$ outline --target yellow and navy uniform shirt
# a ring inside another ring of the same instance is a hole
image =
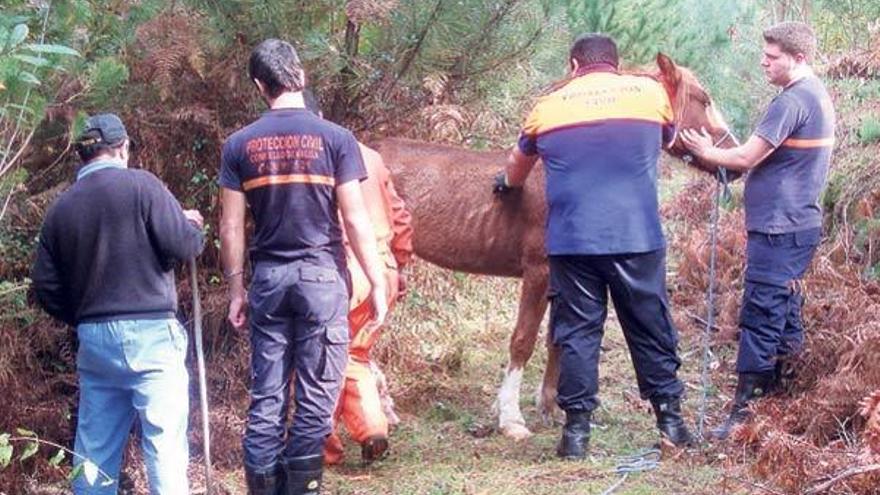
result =
[[[331,262],[344,267],[344,254],[335,187],[351,180],[364,180],[367,175],[357,141],[348,130],[318,117],[306,109],[279,109],[266,111],[261,118],[230,136],[223,147],[219,183],[222,187],[244,192],[255,221],[255,231],[251,246],[251,260],[292,261],[307,258],[320,262]]]
[[[788,233],[822,227],[822,213],[819,197],[826,183],[834,140],[835,114],[831,100],[823,83],[815,75],[796,81],[773,99],[754,133],[776,149],[748,175],[745,186],[744,197],[747,230],[769,234]]]
[[[657,187],[657,165],[662,144],[673,134],[673,112],[667,95],[661,84],[650,77],[620,74],[612,71],[593,71],[576,77],[562,87],[540,98],[525,123],[518,144],[521,151],[528,155],[539,155],[546,170],[546,193],[548,204],[546,247],[549,255],[596,255],[649,252],[665,246],[658,210]]]

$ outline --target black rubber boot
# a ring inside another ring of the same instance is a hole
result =
[[[283,486],[283,472],[280,466],[276,465],[274,469],[267,472],[258,472],[245,465],[245,471],[247,488],[250,495],[281,495]]]
[[[557,448],[557,454],[560,458],[567,459],[585,459],[589,445],[591,412],[566,412],[566,421],[562,431],[562,435]]]
[[[660,398],[652,398],[651,401],[657,420],[657,426],[660,431],[662,436],[666,438],[678,447],[682,447],[693,446],[695,442],[681,415],[681,406],[680,399],[676,397],[664,397]]]
[[[775,383],[775,371],[759,373],[739,373],[738,381],[730,414],[723,424],[711,431],[711,437],[720,440],[726,440],[735,426],[745,423],[749,418],[748,404],[751,400],[765,396],[771,391]]]
[[[323,455],[318,455],[290,459],[286,459],[282,462],[286,477],[285,488],[282,495],[319,495],[321,490],[323,467]]]
[[[361,450],[362,460],[364,464],[369,464],[383,457],[388,449],[389,444],[387,438],[383,436],[374,436],[369,438],[361,444]]]

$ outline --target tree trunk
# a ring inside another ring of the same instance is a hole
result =
[[[359,43],[360,26],[352,21],[348,19],[345,32],[343,52],[345,59],[345,64],[338,76],[339,82],[334,92],[328,118],[335,122],[343,122],[348,115],[348,113],[355,105],[355,98],[348,93],[356,80],[356,74],[351,66],[358,53]]]

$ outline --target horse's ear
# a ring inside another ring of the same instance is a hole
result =
[[[656,57],[656,62],[664,78],[671,82],[676,83],[680,80],[680,73],[678,67],[672,59],[666,55],[660,52],[659,51]]]

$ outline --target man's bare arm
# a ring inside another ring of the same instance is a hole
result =
[[[762,138],[753,135],[743,144],[733,148],[724,149],[713,146],[712,138],[703,129],[700,133],[693,129],[683,129],[681,133],[681,139],[690,150],[699,158],[705,162],[739,172],[746,172],[754,168],[764,161],[774,150],[773,146]]]
[[[246,322],[246,291],[244,285],[245,233],[246,200],[244,193],[222,187],[221,192],[221,215],[220,230],[221,248],[220,252],[224,275],[229,287],[230,303],[228,317],[231,324],[238,329],[243,328]]]
[[[517,147],[514,148],[509,155],[506,170],[506,185],[509,187],[522,187],[538,159],[538,155],[526,155]]]
[[[347,237],[357,259],[367,276],[371,284],[371,299],[373,304],[374,316],[373,326],[381,325],[384,321],[387,309],[383,264],[378,254],[375,235],[364,202],[359,181],[353,180],[337,186],[336,191],[338,203]]]

